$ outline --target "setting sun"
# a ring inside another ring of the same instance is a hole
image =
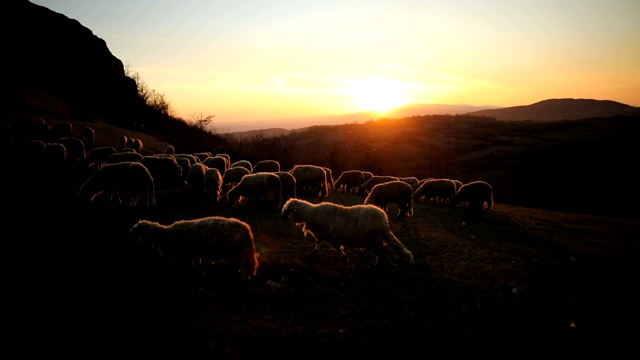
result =
[[[346,94],[354,100],[358,109],[362,111],[374,111],[382,113],[386,112],[410,102],[408,98],[407,93],[411,84],[388,78],[380,77],[372,78],[352,80],[346,90]]]

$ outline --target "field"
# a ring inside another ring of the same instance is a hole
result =
[[[25,355],[33,351],[92,357],[101,355],[124,356],[237,359],[278,358],[325,359],[334,356],[441,356],[445,355],[542,356],[621,355],[637,341],[639,252],[640,228],[637,221],[545,211],[497,203],[480,221],[466,221],[464,207],[447,208],[432,204],[416,204],[414,216],[400,220],[390,215],[391,229],[413,253],[417,262],[411,265],[396,258],[394,265],[378,270],[371,252],[347,250],[351,263],[341,272],[338,252],[324,246],[311,267],[305,261],[314,244],[311,238],[304,238],[300,228],[282,219],[279,212],[253,203],[211,204],[193,198],[187,188],[158,191],[155,209],[78,204],[63,191],[11,196],[5,206],[32,203],[30,208],[13,207],[8,216],[6,241],[16,246],[7,255],[13,272],[8,274],[7,320],[11,342]],[[210,215],[237,217],[252,226],[260,262],[257,277],[243,284],[223,261],[204,272],[170,264],[129,236],[129,228],[140,218],[166,223]],[[348,205],[363,202],[362,196],[332,192],[325,200]],[[48,203],[39,204],[44,194]]]

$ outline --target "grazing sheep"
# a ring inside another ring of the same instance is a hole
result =
[[[165,149],[164,153],[170,155],[175,155],[175,147],[172,145],[167,145]]]
[[[334,189],[334,184],[335,182],[333,177],[333,173],[331,169],[327,167],[321,167],[325,170],[328,189]]]
[[[283,219],[291,221],[297,225],[302,226],[302,230],[305,236],[309,234],[315,238],[317,244],[306,259],[311,265],[322,243],[326,242],[330,244],[332,248],[340,252],[343,262],[343,266],[347,266],[349,260],[343,248],[368,249],[376,255],[376,266],[380,260],[381,264],[387,263],[387,254],[389,248],[412,263],[414,262],[413,255],[391,231],[387,215],[379,208],[373,205],[363,205],[345,206],[329,202],[315,204],[299,199],[289,199],[283,207],[281,214]]]
[[[156,186],[159,189],[177,188],[187,185],[182,175],[182,169],[178,164],[174,157],[170,155],[159,154],[155,155],[144,156],[139,162],[146,166],[154,178]]]
[[[191,165],[195,163],[201,162],[201,160],[196,156],[189,154],[175,154],[174,157],[177,158],[185,158],[189,160],[190,164]]]
[[[471,218],[479,218],[483,216],[485,206],[487,210],[493,210],[493,194],[492,187],[489,183],[482,181],[472,181],[461,186],[458,192],[451,200],[449,204],[451,206],[455,206],[458,204],[465,202],[468,204],[467,216]]]
[[[322,198],[328,196],[328,191],[327,176],[325,171],[322,167],[314,165],[296,165],[290,172],[296,180],[296,193],[299,195],[305,195],[314,197],[318,196]]]
[[[402,218],[413,215],[413,189],[411,185],[401,180],[396,181],[391,181],[375,185],[369,193],[364,202],[365,205],[371,204],[379,207],[388,214],[388,205],[392,204],[396,204],[399,209],[398,218]]]
[[[367,195],[375,185],[391,181],[398,181],[399,179],[398,177],[390,176],[374,175],[363,183],[363,184],[358,187],[359,191],[358,191],[360,195]]]
[[[86,167],[92,166],[99,167],[105,164],[109,160],[110,156],[117,153],[117,149],[113,147],[108,147],[97,147],[92,149],[89,153],[85,159],[84,163]]]
[[[343,192],[355,192],[365,181],[364,175],[362,171],[358,170],[344,170],[335,182],[334,187],[335,191],[339,191],[341,188]]]
[[[79,138],[85,143],[85,147],[91,147],[94,145],[95,139],[95,132],[93,128],[89,127],[85,127],[81,130]]]
[[[289,198],[294,198],[297,196],[296,185],[296,180],[294,176],[290,173],[286,171],[280,171],[275,173],[275,174],[279,176],[281,181],[282,187],[282,203],[286,202]]]
[[[256,275],[259,263],[258,262],[252,230],[248,224],[238,219],[216,216],[211,216],[196,219],[180,220],[168,225],[164,225],[147,220],[139,220],[130,230],[131,236],[147,246],[151,246],[162,256],[169,256],[174,263],[209,264],[223,260],[227,261],[247,280]]]
[[[231,166],[232,167],[243,167],[247,169],[251,172],[253,172],[253,167],[251,162],[247,160],[239,160],[237,161],[232,163]]]
[[[154,180],[147,168],[142,164],[138,162],[121,162],[123,163],[106,164],[95,171],[83,184],[77,193],[77,197],[82,201],[91,202],[100,194],[105,194],[110,200],[115,196],[120,204],[122,204],[122,197],[129,197],[128,206],[135,206],[138,200],[141,199],[146,207],[150,207],[156,204],[154,185]]]
[[[205,177],[204,186],[205,184],[206,197],[215,204],[218,204],[220,200],[222,191],[223,179],[221,173],[217,169],[213,168],[208,168],[205,172]]]
[[[219,153],[214,155],[215,156],[219,156],[224,157],[227,161],[227,168],[231,166],[231,156],[229,154],[223,153]]]
[[[231,167],[223,172],[223,182],[224,186],[227,190],[239,183],[244,176],[251,174],[250,170],[244,167],[239,166],[237,167]]]
[[[256,163],[253,167],[252,173],[271,172],[275,173],[281,170],[280,164],[278,161],[274,160],[261,160]]]
[[[414,201],[427,202],[432,201],[441,204],[446,204],[456,195],[456,186],[454,181],[449,179],[432,179],[423,182],[418,189],[415,190],[414,195]]]
[[[456,192],[459,191],[460,187],[463,185],[464,185],[462,181],[453,179],[452,182],[453,180],[456,186]]]
[[[362,171],[364,178],[365,182],[372,178],[375,175],[371,172],[367,171]]]
[[[59,143],[46,143],[46,149],[48,156],[48,160],[50,164],[62,164],[66,160],[67,156],[67,151],[64,145]]]
[[[186,158],[178,157],[174,157],[179,166],[180,166],[181,170],[182,177],[185,182],[188,180],[188,176],[191,164],[191,162]]]
[[[143,157],[143,155],[137,153],[132,151],[131,152],[127,151],[123,151],[125,152],[117,152],[109,156],[106,162],[106,164],[110,164],[114,163],[140,161]]]
[[[245,175],[240,182],[227,192],[227,197],[230,205],[238,201],[241,197],[249,199],[251,201],[258,201],[271,204],[278,209],[280,209],[282,202],[282,184],[279,176],[273,173],[267,172],[263,173]]]

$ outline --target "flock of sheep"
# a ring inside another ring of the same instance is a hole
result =
[[[390,251],[409,262],[413,262],[413,255],[392,232],[389,225],[390,205],[397,204],[399,219],[412,216],[414,202],[429,202],[450,206],[466,203],[468,216],[480,217],[484,211],[493,208],[493,193],[491,185],[483,181],[465,183],[448,179],[419,179],[412,177],[382,176],[359,170],[344,170],[335,181],[330,168],[309,164],[296,165],[291,170],[283,170],[277,160],[263,160],[254,164],[246,160],[231,161],[230,155],[205,152],[186,154],[176,153],[174,147],[168,146],[163,154],[142,155],[143,141],[120,136],[120,148],[94,146],[95,132],[90,128],[82,129],[80,138],[71,136],[71,123],[62,123],[53,129],[57,135],[53,141],[32,140],[22,141],[13,145],[13,154],[31,160],[36,157],[49,162],[72,161],[87,169],[87,175],[78,188],[76,196],[81,203],[89,203],[99,198],[106,203],[122,206],[142,206],[149,208],[156,205],[156,190],[187,187],[194,196],[215,204],[224,203],[228,206],[241,202],[261,203],[281,213],[282,217],[300,226],[304,234],[314,237],[317,243],[307,259],[311,263],[321,244],[325,242],[340,253],[345,264],[348,260],[343,248],[368,249],[376,255],[376,265],[387,263]],[[251,226],[239,219],[212,216],[193,220],[180,220],[168,226],[142,219],[129,230],[132,236],[177,261],[197,263],[217,261],[224,258],[230,262],[245,279],[256,275],[258,263]],[[326,201],[329,191],[351,193],[364,197],[363,204],[347,206]],[[301,197],[313,198],[314,202],[306,201]]]

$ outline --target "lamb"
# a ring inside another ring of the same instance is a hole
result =
[[[413,194],[414,192],[412,186],[404,181],[400,180],[396,181],[392,181],[375,185],[365,199],[364,204],[371,204],[379,207],[388,214],[389,212],[388,206],[391,204],[395,204],[399,207],[398,218],[402,218],[413,216]]]
[[[388,218],[384,211],[373,205],[361,205],[345,206],[329,202],[314,204],[301,199],[289,199],[282,208],[281,215],[285,220],[289,220],[301,227],[305,236],[310,235],[315,238],[316,243],[314,248],[307,258],[308,264],[312,263],[322,243],[326,242],[330,244],[333,249],[339,251],[343,262],[343,269],[348,263],[348,257],[345,252],[344,248],[367,249],[373,252],[376,257],[375,265],[386,264],[389,247],[397,255],[401,256],[411,263],[414,263],[413,255],[391,231]]]
[[[488,211],[493,209],[493,193],[492,186],[488,183],[484,181],[473,181],[463,185],[449,203],[450,206],[455,206],[461,203],[466,202],[468,205],[467,216],[471,218],[477,218],[482,217],[485,207]]]
[[[335,182],[334,187],[335,191],[339,191],[341,188],[343,192],[355,192],[365,181],[364,175],[362,171],[358,170],[344,170]]]
[[[238,271],[245,280],[249,280],[256,275],[259,264],[255,247],[254,236],[251,227],[246,223],[238,219],[218,216],[209,216],[201,218],[186,220],[179,220],[168,225],[164,225],[147,220],[139,220],[130,230],[131,236],[147,246],[151,246],[162,256],[169,256],[174,263],[209,264],[224,260],[228,261],[232,267]]]
[[[274,160],[261,160],[256,163],[253,167],[252,173],[269,172],[276,172],[281,170],[280,164],[278,161]]]
[[[328,196],[328,191],[327,176],[325,171],[322,167],[314,165],[296,165],[290,172],[296,180],[296,193],[299,195],[318,196],[323,198]]]
[[[147,168],[139,162],[121,162],[123,163],[106,164],[95,171],[82,185],[77,194],[80,201],[91,202],[99,195],[104,193],[110,199],[115,196],[120,204],[122,204],[122,197],[125,196],[129,198],[128,206],[135,206],[138,200],[142,199],[144,206],[149,207],[156,205],[154,185],[154,180]]]
[[[275,208],[280,209],[282,202],[282,184],[279,176],[273,173],[267,172],[263,173],[245,175],[240,182],[227,192],[228,204],[232,205],[242,197],[246,198],[252,201],[256,200],[267,203],[272,204]]]
[[[222,175],[217,169],[213,168],[208,168],[205,172],[205,178],[204,180],[205,190],[207,198],[215,204],[219,203],[221,196],[223,181]]]
[[[360,195],[367,195],[375,185],[386,182],[399,180],[399,178],[394,176],[390,176],[374,175],[363,183],[363,184],[358,187],[359,191],[358,191]]]
[[[449,179],[432,179],[423,182],[420,186],[414,193],[414,201],[424,201],[426,202],[433,201],[440,204],[447,204],[456,194],[456,186],[454,181]]]

